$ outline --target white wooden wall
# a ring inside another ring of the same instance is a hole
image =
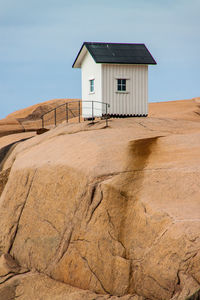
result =
[[[82,75],[82,102],[83,100],[82,107],[82,115],[85,119],[86,118],[92,117],[92,103],[90,102],[83,102],[89,100],[98,101],[102,102],[102,83],[101,64],[96,64],[94,60],[91,56],[87,50],[87,52],[85,56],[81,65]],[[102,104],[100,103],[95,103],[94,106],[94,116],[101,116],[102,114]],[[90,94],[90,82],[88,82],[92,79],[94,79],[94,92]]]
[[[109,113],[117,115],[148,115],[148,65],[141,65],[97,64],[87,50],[87,52],[81,64],[82,76],[82,113],[83,117],[87,118],[92,116],[92,102],[84,102],[89,100],[105,102],[110,104]],[[117,92],[117,79],[127,79],[127,92]],[[97,102],[94,106],[94,116],[101,116],[105,111],[105,106]],[[90,80],[94,78],[94,92],[90,94]]]
[[[102,101],[110,104],[110,108],[109,110],[110,114],[129,115],[129,114],[136,115],[148,115],[148,65],[129,65],[107,64],[102,64]],[[127,79],[127,92],[117,92],[117,79]]]

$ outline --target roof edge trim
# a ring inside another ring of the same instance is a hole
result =
[[[86,45],[88,44],[85,42],[84,42],[81,47],[72,66],[72,68],[81,68],[81,64],[84,57],[86,53],[86,50],[88,50]]]

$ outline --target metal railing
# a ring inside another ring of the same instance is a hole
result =
[[[56,126],[66,120],[67,124],[68,123],[70,119],[77,117],[79,123],[81,122],[81,118],[82,112],[86,119],[94,121],[95,117],[100,117],[105,119],[106,123],[106,127],[108,127],[108,119],[109,117],[108,110],[110,106],[108,103],[97,101],[89,101],[91,100],[82,101],[78,100],[80,101],[75,101],[67,102],[56,107],[41,115],[42,128],[49,125],[50,126],[52,125]],[[85,105],[88,104],[88,106]]]

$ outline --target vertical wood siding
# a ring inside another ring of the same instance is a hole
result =
[[[110,104],[110,108],[109,110],[110,114],[137,115],[148,115],[148,65],[128,65],[106,64],[102,64],[102,101]],[[127,79],[127,93],[117,92],[117,79]]]

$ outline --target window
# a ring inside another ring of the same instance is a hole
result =
[[[90,93],[93,93],[94,91],[94,79],[90,80],[89,79],[90,85]]]
[[[117,79],[117,91],[126,91],[126,79]]]

